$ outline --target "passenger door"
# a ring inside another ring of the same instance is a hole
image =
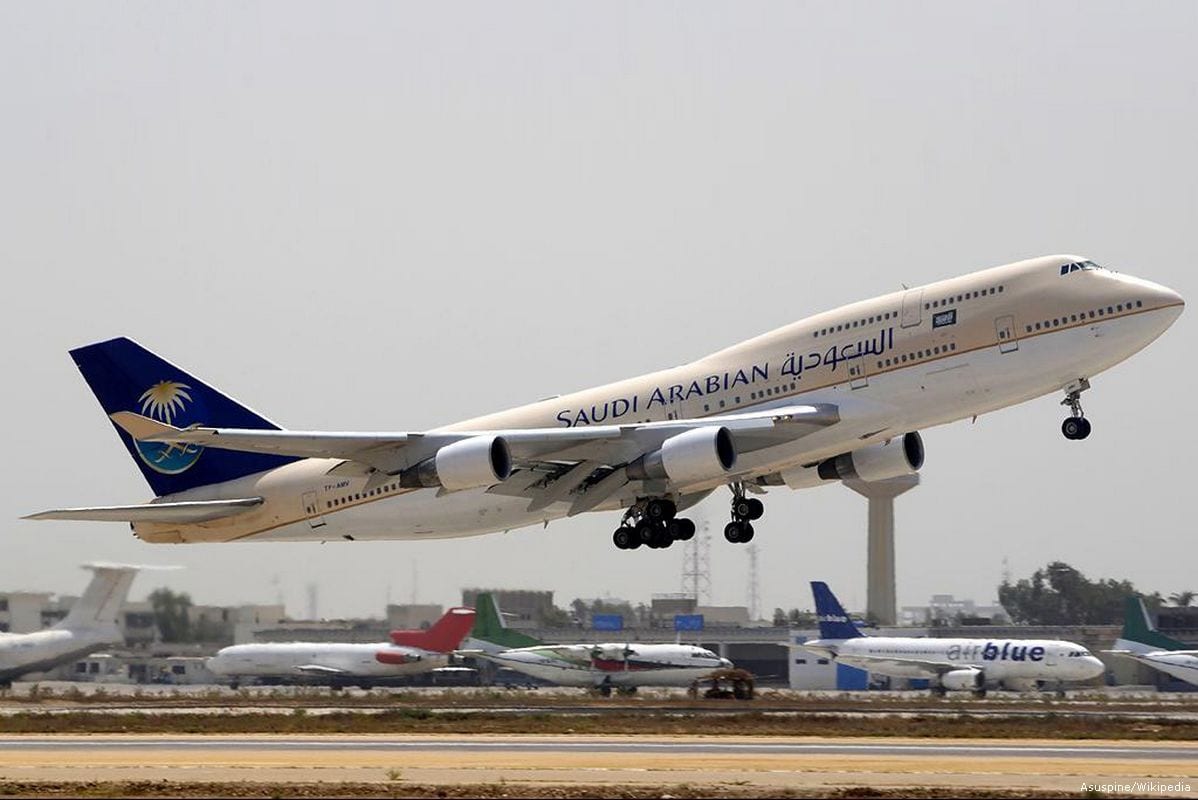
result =
[[[303,493],[301,497],[305,515],[308,519],[310,527],[314,529],[325,526],[326,522],[320,509],[317,492],[314,490]]]
[[[995,324],[996,331],[999,347],[1001,353],[1007,353],[1017,351],[1019,347],[1015,332],[1013,316],[1007,315],[996,319]]]
[[[901,327],[906,328],[918,326],[922,320],[922,289],[907,290],[903,295],[902,306],[902,314]]]

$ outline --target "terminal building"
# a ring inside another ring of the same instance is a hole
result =
[[[547,643],[600,642],[678,642],[700,644],[754,673],[761,685],[807,689],[907,688],[907,682],[892,681],[831,662],[801,647],[803,642],[818,635],[814,629],[752,622],[747,607],[702,605],[690,594],[657,594],[646,604],[609,598],[576,602],[571,610],[556,608],[552,591],[463,589],[462,604],[470,607],[478,593],[488,590],[497,597],[507,625]],[[61,668],[50,677],[67,680],[178,683],[208,681],[202,660],[223,646],[236,643],[303,641],[384,642],[390,629],[425,629],[439,618],[445,609],[437,604],[389,604],[382,618],[341,620],[288,620],[282,604],[224,606],[194,605],[187,610],[194,642],[163,642],[149,602],[127,602],[120,615],[125,645]],[[1004,619],[1001,607],[979,605],[947,595],[934,595],[927,606],[903,607],[900,618],[923,623],[867,631],[879,635],[979,638],[1060,638],[1082,643],[1108,664],[1107,683],[1157,686],[1171,691],[1195,688],[1126,658],[1100,653],[1112,647],[1121,630],[1119,625],[1048,627],[978,624]],[[43,629],[63,618],[76,598],[37,592],[1,592],[0,597],[0,628],[16,633]],[[1161,632],[1185,642],[1198,643],[1198,608],[1161,608],[1157,621]]]

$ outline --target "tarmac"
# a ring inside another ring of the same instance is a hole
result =
[[[735,737],[445,735],[230,736],[22,735],[0,737],[0,779],[30,781],[134,780],[296,782],[408,782],[424,784],[478,784],[482,783],[600,785],[628,784],[832,788],[848,786],[1031,789],[1077,792],[1094,785],[1137,786],[1122,793],[1193,796],[1198,785],[1198,742],[1016,740]]]

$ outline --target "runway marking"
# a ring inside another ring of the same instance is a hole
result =
[[[206,737],[135,739],[118,739],[94,737],[0,737],[0,749],[28,751],[101,750],[201,750],[210,751],[244,749],[283,752],[331,750],[344,751],[408,751],[568,753],[664,753],[704,755],[725,754],[794,755],[812,754],[876,756],[880,755],[928,757],[963,756],[1070,758],[1175,759],[1198,761],[1198,744],[1187,743],[1106,744],[1035,744],[989,743],[965,744],[930,741],[918,743],[884,742],[749,742],[685,741],[526,740],[514,739],[464,740],[447,739],[307,738]]]

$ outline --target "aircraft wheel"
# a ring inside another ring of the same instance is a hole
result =
[[[676,504],[669,500],[664,498],[654,498],[647,502],[645,508],[645,515],[650,521],[662,522],[673,519],[677,512]]]
[[[664,526],[660,526],[655,530],[653,535],[652,546],[658,549],[664,549],[670,547],[674,540],[669,530]]]
[[[635,526],[635,536],[642,543],[652,546],[657,528],[657,526],[648,521],[643,519]]]
[[[751,523],[747,522],[743,522],[741,525],[741,530],[739,540],[740,543],[749,543],[754,537],[755,532]]]
[[[685,518],[678,518],[672,522],[677,523],[677,529],[674,533],[674,539],[681,541],[688,541],[694,537],[696,530],[696,525],[692,520]]]
[[[639,540],[634,539],[634,531],[626,526],[622,526],[613,533],[613,543],[619,549],[623,550],[632,549],[640,544]]]
[[[1064,420],[1061,427],[1062,433],[1066,439],[1073,440],[1080,440],[1085,438],[1089,435],[1091,427],[1089,421],[1082,417],[1069,417]]]
[[[978,689],[971,692],[972,696],[977,699],[984,699],[987,695],[987,689]]]
[[[725,526],[724,533],[725,539],[731,543],[737,543],[741,541],[741,535],[742,523],[736,521],[732,521]]]
[[[732,502],[732,515],[735,520],[746,520],[751,518],[750,515],[752,511],[752,500],[743,496],[735,497]]]

